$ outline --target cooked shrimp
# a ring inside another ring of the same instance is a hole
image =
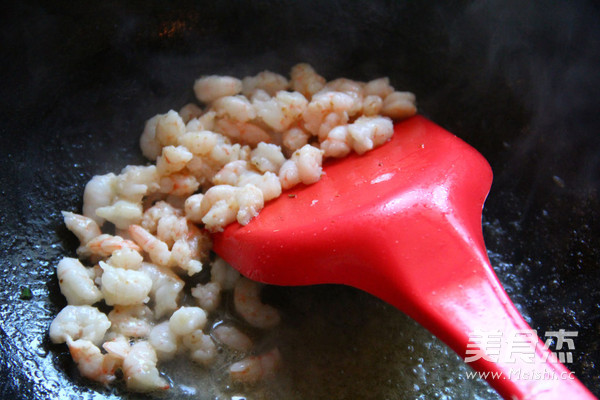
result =
[[[154,205],[150,207],[144,212],[141,223],[141,226],[149,232],[152,233],[156,233],[157,226],[159,221],[163,216],[174,215],[181,216],[181,210],[175,209],[172,205],[165,201],[157,201]]]
[[[381,113],[384,115],[394,119],[404,119],[409,117],[415,115],[417,110],[416,105],[416,99],[414,94],[410,92],[394,92],[384,97]]]
[[[129,232],[134,241],[139,244],[144,251],[147,252],[153,262],[161,266],[172,266],[174,265],[168,245],[150,233],[139,225],[131,225],[129,228]]]
[[[234,289],[234,300],[235,310],[251,325],[255,327],[265,329],[272,328],[280,323],[280,319],[279,312],[274,308],[261,302],[260,297],[260,288],[259,284],[246,278],[240,278],[236,283]]]
[[[217,349],[215,344],[210,336],[203,333],[202,330],[198,329],[182,337],[182,341],[185,347],[191,351],[189,355],[192,360],[204,365],[208,365],[215,361],[217,353]]]
[[[139,305],[124,306],[116,305],[108,315],[108,318],[111,322],[111,331],[128,337],[147,337],[150,333],[154,321],[152,309],[143,304],[137,304]]]
[[[73,360],[77,365],[78,369],[82,376],[107,385],[116,379],[115,374],[116,369],[120,366],[119,360],[109,354],[102,354],[101,350],[93,343],[88,340],[80,339],[74,341],[68,337],[67,344]]]
[[[143,197],[149,195],[159,190],[159,174],[156,172],[156,165],[140,166],[129,165],[122,169],[119,175],[115,179],[115,192],[119,200],[127,200],[135,204],[142,203]]]
[[[161,192],[178,196],[188,196],[194,193],[198,189],[200,185],[196,178],[192,174],[174,173],[170,175],[162,177],[159,182]]]
[[[242,93],[249,98],[257,89],[263,90],[271,96],[274,96],[278,91],[287,89],[289,85],[288,79],[279,74],[264,70],[255,76],[249,76],[242,79]]]
[[[142,216],[142,207],[141,203],[137,203],[125,200],[119,200],[109,206],[96,208],[96,215],[114,224],[119,229],[125,229],[130,225],[140,223]]]
[[[152,287],[152,281],[150,277],[142,271],[132,270],[119,268],[115,268],[101,261],[99,264],[103,271],[101,281],[102,283],[101,288],[104,299],[107,305],[133,305],[145,303],[149,300],[148,295]]]
[[[271,172],[277,174],[281,166],[285,160],[285,158],[281,150],[281,147],[274,144],[260,143],[251,153],[251,163],[261,172]]]
[[[256,112],[253,106],[245,96],[236,95],[234,96],[227,96],[219,98],[212,103],[212,108],[216,113],[217,117],[223,118],[226,117],[232,120],[237,121],[242,123],[247,122],[256,118]]]
[[[352,96],[344,92],[326,91],[314,95],[307,107],[303,116],[304,124],[304,128],[314,135],[319,135],[320,139],[324,138],[330,129],[337,125],[345,124],[348,120],[349,111],[353,110],[354,104],[354,100]]]
[[[98,225],[94,219],[81,215],[65,211],[61,211],[66,226],[78,239],[81,245],[85,245],[91,240],[101,234],[101,231]]]
[[[351,143],[354,150],[359,154],[361,154],[385,143],[393,134],[393,123],[389,118],[377,116],[378,117],[363,117],[358,118],[353,124],[348,125],[348,134],[352,139]]]
[[[171,331],[168,320],[161,323],[153,327],[148,338],[149,342],[155,350],[159,360],[169,360],[174,357],[178,350],[178,342],[179,340],[176,334]]]
[[[132,269],[136,270],[140,268],[143,260],[143,258],[140,253],[129,248],[124,248],[119,250],[114,251],[110,257],[108,258],[107,263],[114,267],[119,268],[128,269]]]
[[[169,389],[169,385],[160,375],[156,367],[157,359],[156,353],[152,346],[146,341],[139,341],[132,346],[127,356],[123,362],[123,373],[126,381],[127,389],[138,392],[147,392],[155,390],[164,390]]]
[[[301,118],[308,105],[307,99],[300,92],[295,92],[279,91],[275,96],[263,101],[257,97],[253,99],[253,105],[259,118],[269,127],[276,132],[283,132]]]
[[[309,100],[313,95],[321,90],[325,86],[326,80],[322,76],[318,75],[314,69],[309,64],[301,63],[296,65],[292,68],[290,73],[291,77],[290,85],[292,89],[301,93]]]
[[[201,223],[202,216],[200,211],[201,209],[201,202],[204,195],[199,193],[188,197],[185,201],[184,208],[186,217],[188,221],[196,223]]]
[[[238,382],[251,383],[255,383],[261,380],[270,378],[274,376],[281,362],[281,356],[279,351],[277,348],[257,356],[248,357],[231,365],[229,368],[229,374],[232,380]]]
[[[156,138],[161,145],[162,146],[177,145],[179,137],[185,133],[185,123],[176,111],[170,109],[166,114],[160,115],[156,124]]]
[[[181,292],[184,286],[184,282],[170,269],[152,264],[144,262],[140,270],[146,273],[152,279],[152,287],[150,293],[151,298],[154,304],[154,310],[155,318],[158,319],[169,314],[178,308],[178,300]]]
[[[351,144],[351,138],[348,133],[348,127],[344,125],[345,126],[338,126],[329,131],[326,139],[320,143],[320,148],[324,151],[323,156],[326,157],[335,157],[337,158],[344,157],[350,153],[351,149],[350,142]]]
[[[290,159],[286,160],[280,169],[279,174],[279,179],[283,190],[288,189],[300,183],[299,173],[297,164],[294,160]]]
[[[184,306],[175,311],[169,319],[169,327],[174,334],[180,336],[187,335],[198,329],[203,329],[207,321],[207,317],[206,313],[202,308],[193,306],[189,307]]]
[[[242,82],[237,78],[226,76],[211,75],[202,77],[196,80],[193,87],[197,99],[206,104],[212,102],[220,97],[237,95],[242,89]]]
[[[233,289],[237,281],[240,277],[240,273],[232,267],[224,260],[220,257],[217,257],[212,265],[211,272],[211,281],[219,284],[223,290],[229,290]]]
[[[156,137],[156,128],[160,115],[157,115],[146,121],[144,129],[139,141],[140,147],[144,156],[149,159],[153,161],[159,156],[161,152],[162,146]]]
[[[122,362],[125,359],[129,352],[131,347],[129,341],[129,339],[122,335],[118,334],[113,338],[103,343],[102,347],[106,352]]]
[[[235,326],[223,324],[219,324],[212,332],[213,336],[221,343],[232,349],[242,352],[246,352],[251,349],[253,344],[251,339],[245,334],[237,328]]]
[[[298,127],[292,127],[283,133],[282,142],[283,145],[286,150],[286,154],[289,154],[307,144],[310,137],[310,134]]]
[[[178,113],[182,119],[185,124],[186,122],[186,130],[187,128],[187,124],[190,120],[200,118],[204,113],[200,107],[193,103],[188,103],[181,108]]]
[[[134,242],[123,238],[119,236],[115,236],[108,234],[102,234],[89,241],[83,248],[78,249],[79,256],[85,256],[94,255],[102,258],[106,258],[112,255],[113,252],[126,248],[136,251],[141,251],[140,247]]]
[[[209,282],[205,284],[199,284],[191,289],[191,295],[196,298],[199,306],[203,309],[209,312],[216,310],[220,303],[221,295],[221,285],[216,282]]]
[[[71,304],[62,309],[52,322],[50,326],[49,334],[53,343],[64,343],[69,339],[74,340],[83,339],[88,340],[95,344],[100,344],[106,332],[111,325],[106,315],[94,307],[87,305],[75,306]]]
[[[100,227],[104,223],[104,219],[96,215],[96,210],[101,207],[111,205],[116,194],[115,191],[116,175],[112,173],[104,175],[95,175],[86,185],[83,197],[83,215],[94,220]]]
[[[95,284],[93,279],[95,274],[93,270],[82,265],[77,259],[64,257],[59,263],[57,267],[57,275],[61,292],[67,300],[67,303],[73,305],[91,305],[101,300],[103,296],[101,292]]]
[[[162,154],[156,159],[156,170],[158,174],[162,176],[177,172],[182,170],[192,158],[193,154],[184,146],[176,146],[170,145],[162,148]]]
[[[215,128],[218,132],[238,142],[252,146],[256,146],[259,142],[271,142],[271,136],[259,126],[249,122],[241,122],[225,118],[216,120]]]

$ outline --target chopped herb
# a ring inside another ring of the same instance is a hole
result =
[[[288,197],[291,198],[295,198],[296,196],[296,194],[289,194]]]
[[[30,300],[33,296],[31,290],[27,287],[22,287],[21,290],[20,298],[23,300]]]

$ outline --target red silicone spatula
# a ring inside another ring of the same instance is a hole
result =
[[[591,399],[595,398],[575,377],[546,350],[512,304],[491,268],[486,252],[481,229],[481,211],[492,181],[492,172],[487,162],[477,151],[455,136],[419,115],[395,125],[395,134],[390,142],[361,156],[355,155],[327,164],[323,178],[315,185],[295,187],[270,203],[246,226],[232,224],[214,238],[214,250],[242,273],[252,279],[275,285],[302,285],[326,283],[347,284],[366,291],[399,308],[447,343],[477,371],[498,373],[487,377],[489,382],[506,399]]]

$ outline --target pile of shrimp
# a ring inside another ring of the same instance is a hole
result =
[[[223,260],[211,253],[210,232],[220,231],[234,221],[244,225],[257,215],[266,203],[297,184],[313,184],[321,178],[323,157],[344,157],[352,151],[361,154],[385,143],[393,134],[393,120],[407,118],[417,113],[413,93],[395,91],[386,77],[364,83],[342,78],[328,82],[308,64],[298,64],[291,69],[290,80],[268,70],[242,80],[227,76],[204,76],[195,81],[193,90],[201,105],[189,103],[178,112],[171,110],[148,119],[140,139],[141,152],[155,164],[144,166],[127,166],[119,173],[94,176],[85,187],[83,213],[62,212],[66,226],[79,240],[78,259],[66,257],[58,263],[57,274],[61,291],[69,303],[56,317],[50,327],[50,337],[54,343],[66,343],[82,376],[109,385],[122,376],[128,390],[142,392],[168,389],[170,385],[157,367],[160,362],[182,355],[207,368],[214,364],[224,349],[237,358],[227,371],[232,382],[254,383],[274,375],[280,363],[281,355],[276,347],[258,354],[247,329],[266,331],[279,325],[280,317],[278,310],[260,301],[260,285],[243,277]],[[235,313],[246,326],[216,319],[215,314],[225,307],[227,296],[232,297]],[[192,284],[203,270],[211,276],[202,283]]]

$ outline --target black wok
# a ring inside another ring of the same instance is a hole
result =
[[[490,161],[496,177],[484,211],[484,232],[492,263],[512,299],[538,334],[553,330],[578,331],[570,369],[598,396],[600,313],[600,121],[598,110],[600,87],[600,12],[595,2],[450,1],[293,2],[265,1],[248,2],[105,2],[82,4],[63,1],[26,1],[2,6],[1,20],[0,149],[0,397],[16,399],[120,397],[123,391],[109,391],[80,379],[64,346],[51,345],[46,331],[54,315],[66,304],[59,292],[54,266],[61,257],[73,255],[77,242],[63,226],[59,210],[80,210],[84,183],[93,175],[118,170],[126,164],[144,163],[136,143],[146,118],[179,107],[193,99],[191,87],[196,76],[214,73],[246,76],[267,69],[286,74],[294,63],[307,61],[328,78],[343,76],[363,80],[388,75],[395,87],[416,92],[421,113],[468,141]],[[290,341],[282,344],[282,353],[291,360],[280,382],[298,398],[378,398],[380,388],[397,389],[397,398],[497,398],[482,382],[466,382],[460,360],[435,340],[411,343],[412,337],[427,335],[405,317],[370,296],[348,288],[326,286],[309,288],[270,288],[265,294],[284,311],[284,328]],[[319,351],[323,360],[303,356]],[[427,378],[415,388],[418,373]]]

